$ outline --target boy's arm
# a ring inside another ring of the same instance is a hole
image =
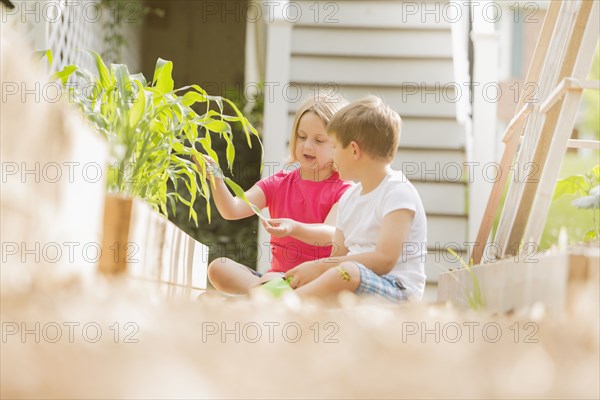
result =
[[[288,218],[268,219],[270,226],[263,224],[266,230],[272,235],[279,237],[290,236],[305,243],[313,245],[326,246],[330,245],[334,239],[336,215],[337,215],[337,203],[334,204],[324,222],[313,224],[299,222]]]
[[[330,268],[336,266],[335,257],[347,255],[348,250],[344,245],[344,237],[343,232],[338,229],[335,230],[334,241],[332,248],[331,256],[332,257],[318,260],[305,262],[289,270],[285,275],[286,278],[292,278],[291,285],[294,288],[300,287],[314,280]]]
[[[213,179],[213,183],[211,183],[213,200],[220,214],[224,219],[231,220],[236,220],[248,217],[254,215],[253,211],[242,199],[233,196],[221,178],[216,174],[212,174]],[[255,185],[245,192],[247,199],[259,209],[263,209],[266,205],[266,198],[261,188]],[[214,170],[218,170],[219,168],[215,161],[208,156],[204,156],[208,171]],[[194,160],[199,166],[198,161]]]
[[[332,257],[332,262],[327,265],[334,266],[344,261],[355,261],[364,265],[379,275],[384,275],[390,272],[398,260],[402,253],[403,246],[408,236],[409,231],[414,215],[413,211],[406,209],[400,209],[389,213],[384,216],[375,251],[371,252],[349,255]]]
[[[330,258],[340,257],[342,256],[346,256],[349,250],[344,245],[345,239],[344,235],[342,231],[338,229],[335,230],[333,245]]]

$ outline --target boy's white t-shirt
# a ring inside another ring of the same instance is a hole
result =
[[[412,183],[399,171],[390,171],[376,188],[365,195],[361,195],[362,187],[360,183],[347,190],[340,199],[335,227],[344,233],[345,247],[349,250],[348,255],[375,251],[384,216],[391,212],[401,209],[407,209],[414,212],[414,217],[400,257],[389,274],[399,278],[407,291],[407,296],[411,299],[418,300],[422,298],[425,286],[424,262],[427,251],[426,245],[427,229],[425,212],[419,195]]]

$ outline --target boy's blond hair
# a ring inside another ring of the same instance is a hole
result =
[[[378,97],[371,95],[351,103],[336,113],[327,128],[328,134],[334,135],[345,149],[351,141],[355,141],[365,153],[374,158],[391,162],[396,155],[400,139],[401,117]]]
[[[307,113],[311,112],[317,115],[323,122],[326,127],[332,119],[335,113],[348,104],[348,102],[340,95],[336,93],[326,92],[316,92],[304,101],[300,106],[295,115],[292,126],[291,137],[289,143],[290,161],[294,162],[297,161],[295,155],[295,148],[297,143],[298,127],[301,117]]]

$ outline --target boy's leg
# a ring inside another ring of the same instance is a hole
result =
[[[223,257],[215,260],[210,263],[208,267],[208,278],[212,284],[218,291],[229,294],[248,294],[250,288],[259,284],[260,277],[249,268],[232,260]]]
[[[356,264],[352,262],[343,262],[337,266],[328,270],[313,281],[295,290],[298,295],[303,298],[316,297],[320,298],[335,297],[339,292],[346,291],[354,292],[360,284],[360,272]]]

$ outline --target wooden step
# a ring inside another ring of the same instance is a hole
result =
[[[467,171],[464,166],[465,156],[464,152],[459,150],[441,150],[419,149],[408,149],[400,148],[398,154],[392,163],[392,167],[397,170],[402,170],[410,180],[430,182],[451,182],[455,183],[464,182]]]
[[[403,148],[420,148],[458,150],[463,150],[465,147],[466,135],[464,126],[456,120],[452,119],[415,118],[411,117],[402,117],[402,127],[400,145]]]
[[[388,87],[405,85],[409,82],[418,87],[438,85],[442,86],[450,84],[454,81],[453,64],[452,59],[438,59],[416,58],[407,59],[335,57],[329,56],[312,56],[298,55],[291,57],[290,82],[312,85],[321,82],[331,82],[341,85],[352,85],[367,86],[371,85]]]
[[[402,29],[427,29],[450,30],[452,21],[458,21],[451,13],[457,8],[448,1],[421,1],[417,2],[407,1],[341,1],[329,2],[295,1],[287,12],[288,19],[297,26],[312,26],[317,25],[358,28],[367,28],[372,27]]]
[[[428,215],[427,220],[428,228],[427,243],[428,249],[442,249],[447,247],[451,247],[459,249],[465,249],[469,247],[467,243],[467,225],[468,221],[466,217]]]
[[[460,183],[444,183],[422,182],[413,182],[422,200],[425,210],[427,214],[436,214],[450,216],[461,216],[466,217],[466,204],[467,188],[466,184]]]
[[[288,101],[288,109],[292,116],[305,99],[311,97],[319,90],[332,91],[345,97],[349,102],[370,95],[375,95],[381,98],[404,118],[456,119],[456,106],[459,96],[468,93],[459,87],[457,88],[454,84],[445,86],[440,83],[427,87],[420,83],[406,83],[401,87],[388,87],[345,85],[323,81],[307,84],[295,84],[284,92]]]
[[[292,34],[292,55],[310,55],[333,56],[407,58],[452,58],[452,39],[451,32],[443,30],[405,30],[341,28],[336,25],[321,25],[308,27],[294,27]]]
[[[466,138],[464,126],[454,119],[438,118],[422,118],[402,117],[402,124],[400,148],[413,149],[459,150],[464,151]],[[288,127],[284,134],[288,137],[291,130],[294,116],[294,112],[290,112],[288,116]]]

